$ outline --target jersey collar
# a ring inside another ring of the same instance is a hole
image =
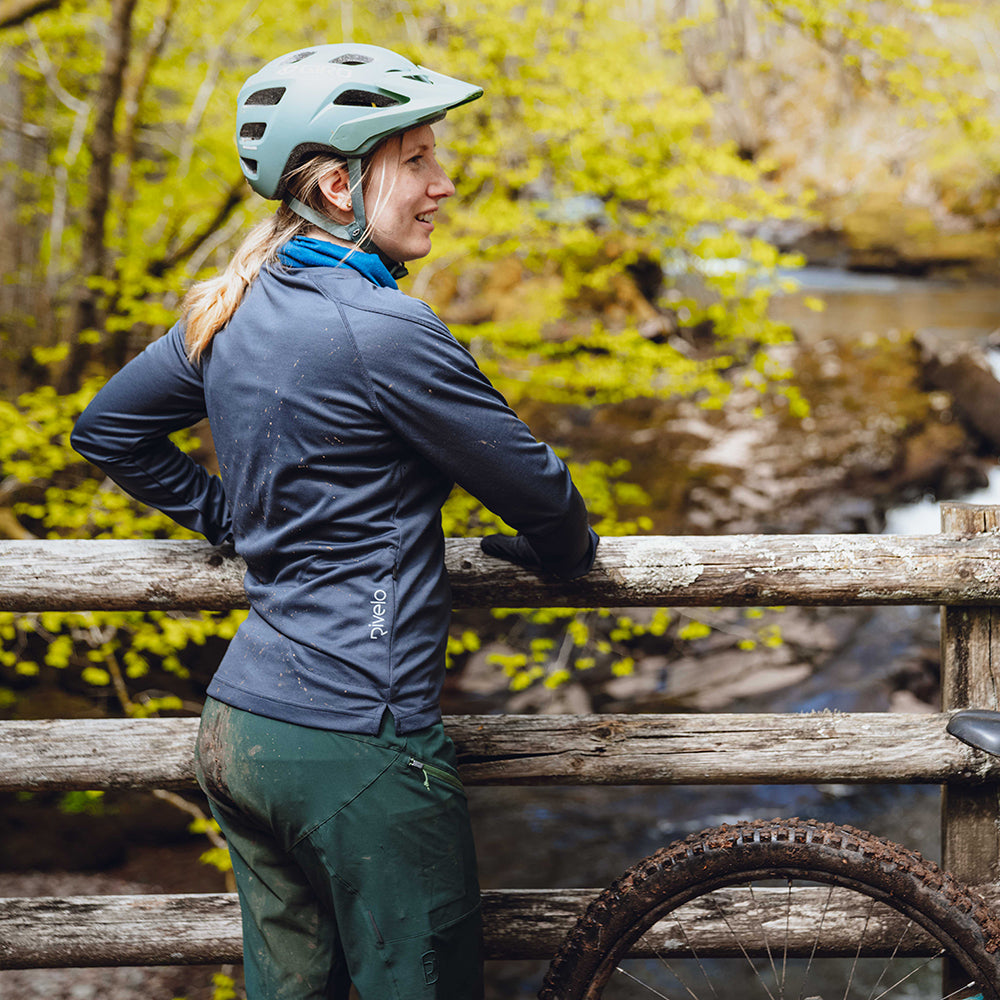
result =
[[[286,266],[346,266],[356,271],[378,286],[398,289],[397,283],[379,256],[352,248],[346,247],[324,240],[301,236],[296,236],[282,246],[279,252],[279,261]]]

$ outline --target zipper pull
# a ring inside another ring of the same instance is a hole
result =
[[[423,784],[426,789],[430,790],[429,779],[426,769],[423,763],[410,756],[407,765],[421,771],[423,775]]]

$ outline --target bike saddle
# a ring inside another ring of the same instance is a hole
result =
[[[957,712],[946,725],[947,732],[969,745],[996,756],[1000,756],[1000,711],[984,709],[968,709]]]

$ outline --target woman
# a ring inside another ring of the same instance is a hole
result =
[[[280,57],[251,77],[240,92],[237,139],[243,171],[255,192],[283,200],[275,215],[251,232],[224,273],[191,289],[181,322],[111,379],[78,421],[72,444],[128,491],[218,544],[231,539],[247,565],[245,584],[251,608],[209,686],[198,744],[199,781],[227,838],[242,906],[246,988],[250,999],[346,997],[351,980],[364,1000],[419,997],[459,1000],[481,996],[479,895],[466,804],[438,707],[450,606],[439,510],[456,480],[521,533],[483,539],[486,553],[570,579],[590,570],[598,541],[564,464],[521,423],[428,306],[399,292],[394,278],[430,250],[436,210],[455,190],[436,160],[431,124],[483,92],[371,45],[324,45]],[[208,415],[222,478],[211,477],[172,445],[166,435]]]

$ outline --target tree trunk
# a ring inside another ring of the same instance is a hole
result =
[[[52,316],[48,297],[42,293],[37,279],[42,271],[39,262],[43,255],[44,219],[23,225],[18,222],[23,206],[36,200],[35,190],[28,178],[40,175],[45,171],[48,132],[41,126],[25,119],[24,106],[29,85],[23,76],[12,74],[0,83],[0,225],[0,274],[7,279],[0,283],[0,320],[6,331],[7,347],[16,359],[17,368],[12,364],[7,366],[0,381],[5,391],[13,395],[25,388],[23,376],[33,374],[32,347],[52,344]],[[26,57],[23,47],[9,47],[7,56],[14,63]],[[3,8],[0,0],[0,19]]]
[[[104,61],[98,88],[94,131],[90,143],[92,159],[81,249],[82,270],[71,329],[71,350],[58,387],[63,394],[77,388],[91,353],[91,345],[83,334],[97,329],[100,321],[100,290],[94,286],[95,279],[107,278],[109,274],[106,229],[113,177],[113,159],[116,146],[115,117],[121,99],[132,42],[132,20],[137,0],[113,0]]]

